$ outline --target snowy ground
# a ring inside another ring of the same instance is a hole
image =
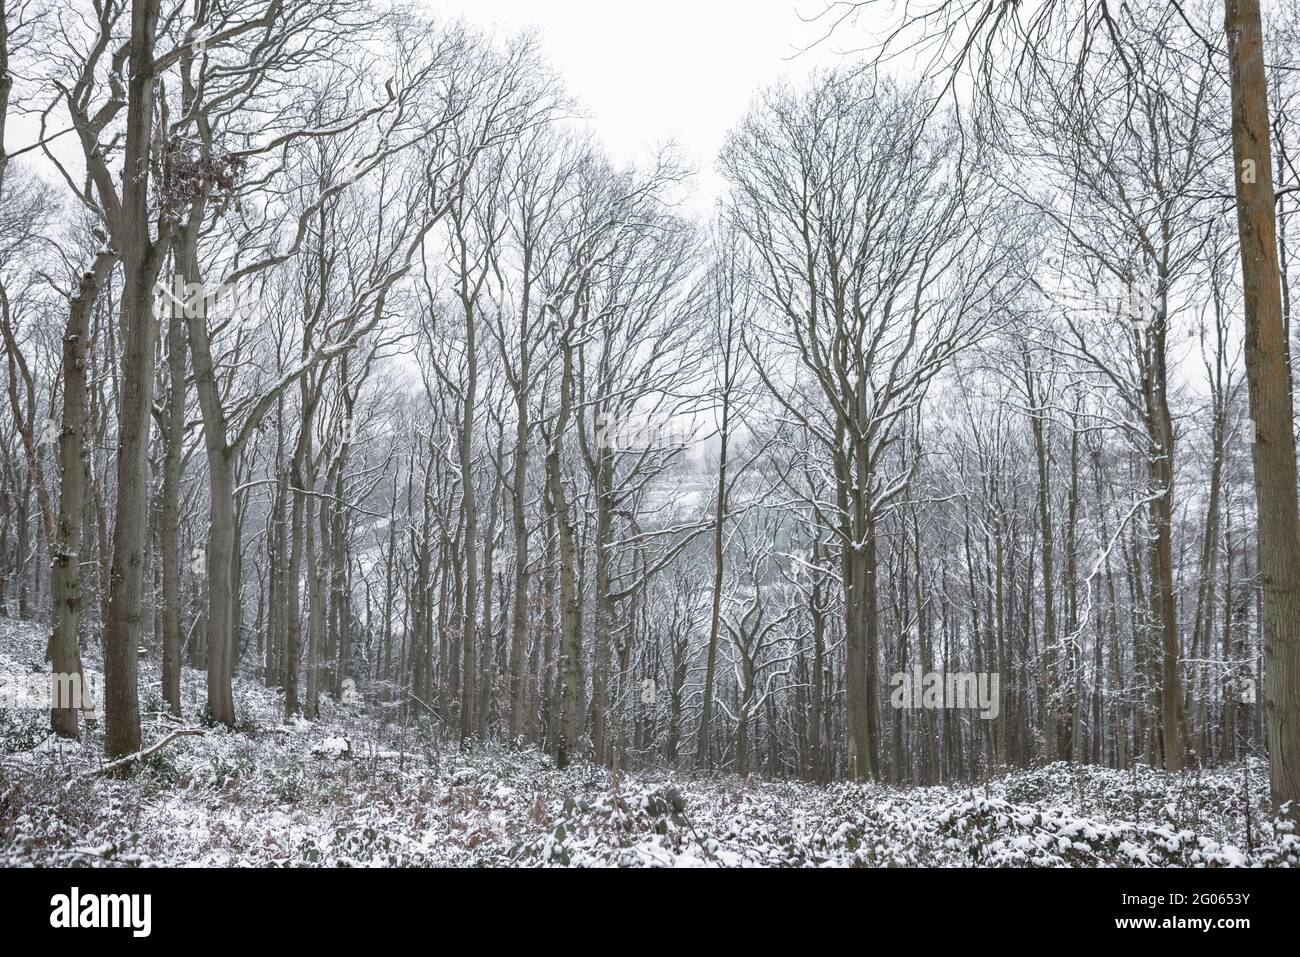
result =
[[[43,712],[0,710],[0,865],[76,865],[359,866],[414,865],[912,866],[1295,866],[1300,863],[1300,838],[1267,820],[1266,769],[1260,762],[1180,777],[1146,769],[1124,772],[1059,765],[1009,775],[983,787],[897,790],[877,785],[828,786],[653,772],[620,777],[588,764],[559,773],[545,755],[490,745],[468,754],[437,746],[415,730],[377,735],[371,720],[334,704],[320,722],[281,727],[278,695],[254,684],[239,683],[235,694],[246,728],[178,739],[126,780],[84,776],[102,764],[98,735],[68,746],[49,739]],[[41,670],[42,631],[0,619],[0,674]],[[165,735],[155,674],[141,675],[146,743]],[[202,674],[185,673],[185,700],[200,700]],[[1251,800],[1249,841],[1243,783],[1249,775]]]

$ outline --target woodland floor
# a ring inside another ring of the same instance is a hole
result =
[[[330,701],[320,721],[281,725],[279,695],[254,683],[236,682],[236,699],[243,730],[212,729],[171,743],[125,779],[90,776],[103,762],[98,731],[71,745],[50,738],[44,711],[0,709],[0,865],[491,866],[1299,866],[1300,838],[1268,819],[1266,766],[1258,761],[1178,776],[1143,767],[1125,772],[1060,764],[1008,774],[984,786],[897,789],[881,785],[829,785],[652,771],[618,777],[588,763],[560,771],[539,751],[487,746],[468,752],[438,746],[416,728],[376,730],[374,720]],[[44,671],[42,628],[0,618],[0,675]],[[173,729],[162,722],[156,672],[140,675],[145,742],[152,743]],[[183,678],[187,715],[199,712],[204,676],[187,670]]]

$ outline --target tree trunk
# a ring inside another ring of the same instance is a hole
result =
[[[51,720],[52,730],[61,737],[78,738],[77,709],[88,704],[78,644],[78,620],[81,602],[80,569],[80,547],[85,485],[84,429],[87,386],[86,359],[89,316],[99,292],[109,276],[117,257],[114,253],[103,250],[83,277],[70,305],[63,341],[63,412],[59,446],[60,485],[56,539],[52,544],[52,632],[48,656],[55,679],[55,692],[72,687],[82,692],[80,701],[54,699]]]
[[[1255,482],[1265,668],[1265,691],[1270,757],[1270,790],[1275,810],[1291,801],[1291,815],[1300,821],[1300,508],[1293,428],[1292,385],[1281,301],[1267,89],[1259,0],[1225,0],[1225,27],[1228,37],[1232,95],[1232,131],[1246,326],[1245,358],[1254,441],[1252,448]]]
[[[109,598],[104,630],[104,657],[106,722],[105,749],[111,759],[140,750],[140,729],[137,679],[148,524],[148,450],[151,427],[157,321],[154,315],[154,286],[160,264],[159,248],[150,240],[148,171],[153,115],[153,69],[158,0],[133,0],[129,65],[128,113],[125,137],[123,189],[120,228],[114,238],[123,262],[125,281],[121,305],[123,345],[116,479],[117,500],[113,530]]]
[[[562,440],[571,412],[573,385],[572,344],[566,340],[562,345],[562,379],[560,387],[560,404],[546,459],[548,489],[558,535],[558,564],[560,619],[559,675],[561,702],[557,748],[557,767],[562,769],[568,765],[578,744],[581,696],[583,692],[582,640],[578,607],[580,599],[575,578],[577,560],[573,523],[563,482],[562,461]]]
[[[709,635],[703,693],[703,701],[695,763],[697,769],[708,769],[710,751],[709,742],[720,628],[722,594],[725,568],[724,557],[724,538],[727,503],[727,477],[730,418],[730,393],[724,389],[720,435],[719,462],[717,476],[718,485],[713,533],[713,576],[710,615]],[[816,714],[814,723],[820,718]]]
[[[162,555],[162,694],[174,716],[181,716],[180,684],[181,630],[180,602],[181,568],[180,545],[180,493],[185,427],[185,404],[186,342],[182,317],[173,313],[169,323],[167,342],[167,360],[169,384],[166,415],[166,449],[164,458],[160,524]]]
[[[196,308],[186,308],[186,325],[193,364],[195,387],[201,411],[210,493],[210,518],[205,570],[207,591],[205,632],[207,653],[207,702],[212,719],[233,728],[235,721],[232,684],[233,660],[233,581],[235,554],[234,454],[228,445],[227,426],[209,340],[207,306],[212,300],[204,294]],[[204,203],[196,203],[176,247],[177,270],[190,288],[202,288],[197,256],[197,237],[204,213]]]

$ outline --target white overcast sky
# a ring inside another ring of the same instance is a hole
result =
[[[655,146],[673,139],[697,171],[695,204],[706,208],[721,189],[713,161],[728,130],[742,117],[756,92],[785,75],[797,78],[816,65],[840,59],[837,48],[826,44],[800,54],[825,28],[800,20],[824,9],[821,0],[445,0],[423,0],[434,13],[507,30],[534,27],[540,31],[544,49],[615,162],[626,163],[646,158]]]
[[[418,0],[434,15],[507,31],[536,28],[546,54],[612,159],[620,165],[645,160],[662,144],[673,140],[696,172],[690,204],[699,213],[707,212],[723,187],[713,165],[727,132],[741,119],[757,92],[784,76],[799,78],[815,67],[842,61],[845,51],[868,35],[866,22],[844,25],[833,40],[813,45],[825,32],[825,23],[805,20],[824,10],[827,0]],[[34,118],[14,116],[5,143],[12,150],[30,143],[37,133]],[[55,145],[55,152],[75,169],[80,153],[70,136]]]

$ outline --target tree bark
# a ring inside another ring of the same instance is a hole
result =
[[[157,322],[154,313],[154,286],[160,265],[160,245],[151,240],[149,226],[149,155],[153,129],[154,93],[154,50],[159,0],[132,0],[128,100],[119,228],[113,238],[123,262],[125,281],[121,305],[123,344],[116,480],[117,500],[113,530],[109,596],[104,632],[104,657],[106,721],[105,748],[109,758],[136,752],[141,746],[137,679],[148,521],[148,450],[151,426]]]
[[[52,543],[52,632],[48,656],[55,676],[55,690],[69,687],[68,676],[76,675],[75,686],[81,686],[82,700],[77,703],[55,699],[51,715],[52,730],[61,737],[78,738],[77,710],[88,705],[78,644],[78,621],[82,597],[80,581],[80,548],[85,486],[84,434],[87,387],[86,361],[89,314],[116,261],[116,254],[105,249],[97,255],[91,268],[83,276],[71,303],[63,341],[63,412],[59,446],[60,485],[56,539]]]
[[[1225,9],[1232,91],[1232,133],[1246,328],[1245,359],[1254,442],[1252,448],[1255,483],[1265,669],[1265,691],[1270,760],[1270,791],[1275,810],[1291,801],[1291,816],[1300,821],[1300,504],[1298,500],[1291,371],[1282,313],[1267,88],[1259,0],[1226,0]]]

